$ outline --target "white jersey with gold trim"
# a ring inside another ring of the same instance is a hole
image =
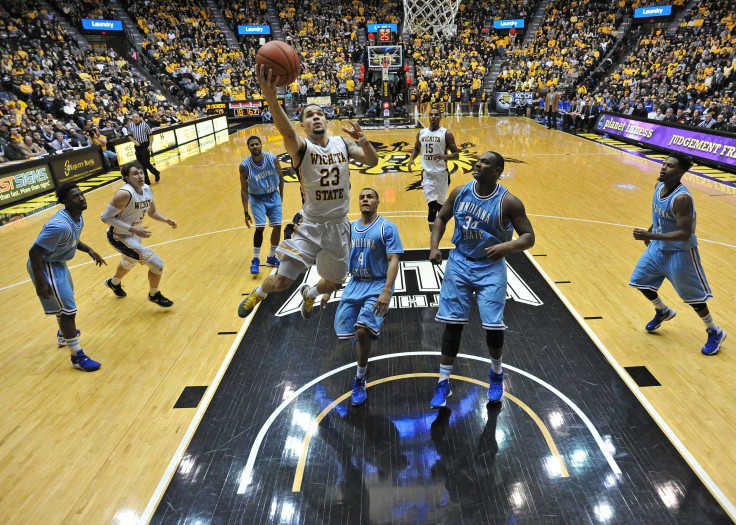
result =
[[[447,129],[443,127],[439,127],[436,131],[431,131],[428,127],[419,131],[419,141],[421,148],[421,166],[424,171],[433,173],[447,171],[447,166],[446,161],[438,159],[438,154],[443,154],[447,152],[446,137]]]
[[[132,226],[136,226],[141,224],[146,214],[153,203],[153,196],[151,188],[144,183],[141,193],[138,193],[131,185],[126,183],[119,189],[128,192],[131,196],[126,206],[116,217],[123,222]],[[134,235],[129,232],[113,227],[113,233],[119,236],[127,236]]]
[[[305,215],[310,219],[317,222],[322,222],[346,217],[349,209],[349,191],[350,187],[349,174],[349,156],[347,146],[343,138],[336,136],[331,136],[325,148],[306,139],[306,148],[299,168],[302,190],[304,198],[303,210]]]

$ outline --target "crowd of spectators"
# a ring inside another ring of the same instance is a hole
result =
[[[191,114],[182,108],[173,111],[163,95],[153,87],[143,76],[132,71],[128,62],[111,49],[82,51],[54,18],[36,0],[29,0],[21,4],[16,4],[0,11],[0,53],[3,59],[0,68],[0,145],[5,153],[1,156],[7,161],[17,156],[10,139],[14,138],[26,157],[30,154],[22,146],[26,144],[34,156],[44,152],[55,153],[68,147],[83,147],[82,142],[92,143],[97,129],[103,137],[100,141],[121,136],[127,117],[134,111],[140,112],[153,122],[167,123],[192,118]],[[53,144],[59,148],[51,147],[56,132],[64,132],[65,140]]]
[[[112,20],[119,19],[115,10],[112,6],[107,3],[107,0],[52,0],[55,6],[70,22],[78,24],[81,18]]]
[[[218,0],[217,4],[234,34],[238,34],[237,25],[269,25],[266,0],[250,1],[237,0],[234,2],[226,0]],[[243,37],[247,39],[253,37]]]
[[[543,19],[530,45],[517,47],[509,51],[495,86],[496,91],[534,91],[539,88],[554,85],[562,89],[575,85],[586,77],[598,64],[614,41],[623,16],[618,0],[581,0],[575,3],[564,0],[553,0],[546,5]]]

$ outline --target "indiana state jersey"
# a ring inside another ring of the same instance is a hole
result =
[[[138,193],[131,185],[126,183],[120,189],[129,193],[131,197],[125,208],[115,217],[131,226],[136,226],[141,224],[145,215],[153,202],[153,196],[152,191],[148,185],[144,184],[141,193]],[[113,233],[119,236],[125,236],[134,235],[127,231],[112,227]]]
[[[668,196],[664,198],[660,197],[665,183],[660,182],[657,186],[653,196],[652,207],[652,233],[666,233],[678,230],[677,223],[677,218],[673,206],[674,199],[681,194],[685,194],[690,195],[689,191],[681,184]],[[658,240],[652,240],[650,244],[652,248],[663,251],[680,250],[688,250],[697,246],[697,239],[695,234],[696,220],[694,206],[692,204],[692,213],[693,217],[692,226],[692,234],[688,240],[675,242]]]
[[[62,209],[55,214],[43,227],[35,243],[49,252],[42,255],[43,262],[63,262],[71,260],[75,255],[77,247],[83,226],[83,218],[80,217],[79,223],[74,221],[66,209]]]
[[[508,193],[507,189],[498,184],[491,194],[487,196],[480,196],[476,190],[477,182],[473,180],[465,185],[457,196],[454,205],[453,215],[456,223],[452,240],[457,252],[466,257],[477,259],[484,259],[488,256],[485,248],[511,240],[513,231],[510,221],[505,224],[501,223],[502,214],[501,207],[504,196]]]
[[[263,152],[263,158],[259,164],[250,156],[245,159],[241,163],[247,171],[248,193],[255,195],[261,195],[273,193],[278,190],[280,182],[280,176],[275,165],[276,156],[273,153]]]
[[[334,136],[329,138],[327,145],[323,147],[305,139],[306,147],[299,168],[304,203],[303,208],[304,214],[310,219],[319,222],[326,220],[346,217],[349,209],[349,156],[345,141],[340,137]]]
[[[429,172],[441,172],[447,170],[447,166],[445,161],[438,158],[438,154],[442,154],[446,153],[446,142],[445,138],[447,129],[443,127],[439,127],[436,131],[432,131],[428,128],[422,129],[419,133],[419,141],[421,148],[421,165],[423,170]]]
[[[349,257],[349,272],[352,277],[363,280],[386,280],[388,265],[387,253],[403,253],[403,248],[397,227],[390,221],[378,215],[375,220],[367,225],[363,225],[361,219],[354,221],[351,225],[350,252]]]

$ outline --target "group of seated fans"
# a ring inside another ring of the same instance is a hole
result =
[[[729,0],[701,0],[685,14],[676,33],[670,34],[667,23],[650,26],[642,37],[636,28],[628,29],[634,45],[617,65],[599,76],[591,75],[620,37],[621,21],[637,7],[667,3],[663,0],[551,0],[546,4],[540,26],[524,45],[514,32],[492,30],[492,20],[517,17],[531,20],[540,0],[462,0],[455,22],[458,30],[451,36],[416,34],[403,43],[406,67],[401,71],[398,104],[413,103],[424,114],[434,105],[443,104],[446,111],[456,112],[462,102],[472,112],[487,101],[488,91],[482,86],[490,65],[497,56],[503,65],[493,90],[534,92],[541,105],[551,86],[563,93],[559,106],[560,124],[572,130],[590,129],[601,110],[728,132],[736,131],[736,114],[734,110],[736,15]],[[260,91],[253,73],[259,37],[245,36],[236,47],[229,46],[207,3],[201,0],[175,0],[159,3],[136,0],[121,0],[124,8],[144,37],[143,51],[154,76],[171,89],[165,96],[113,49],[83,51],[38,0],[0,5],[0,76],[0,160],[13,160],[57,152],[87,144],[102,144],[125,134],[127,119],[137,111],[154,127],[202,116],[204,103],[260,98]],[[284,37],[300,54],[302,75],[286,90],[296,109],[311,96],[329,96],[333,104],[328,108],[334,117],[368,111],[376,104],[378,85],[364,82],[366,48],[360,41],[369,23],[398,23],[400,33],[404,6],[397,0],[312,0],[263,0],[233,3],[218,0],[218,7],[235,33],[240,24],[279,24]],[[72,24],[80,18],[120,18],[107,0],[52,0],[53,7]],[[269,20],[268,6],[274,6],[279,20]],[[376,35],[368,34],[368,45],[376,45]],[[675,9],[684,9],[684,0],[674,1]],[[108,151],[106,157],[112,165],[115,156]],[[181,102],[169,102],[172,93]]]
[[[148,119],[152,126],[194,118],[185,108],[174,109],[162,94],[141,75],[132,71],[129,63],[110,49],[82,51],[56,20],[36,0],[30,0],[4,8],[0,13],[0,51],[2,55],[0,91],[0,161],[20,160],[19,151],[23,158],[56,153],[72,147],[100,144],[104,150],[106,162],[114,163],[115,153],[107,150],[107,141],[124,135],[127,121],[132,113],[138,111]],[[62,131],[62,140],[56,135]]]

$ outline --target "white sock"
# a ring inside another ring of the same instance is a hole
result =
[[[276,253],[276,248],[277,250],[278,246],[271,245],[269,255],[269,257],[275,257]]]
[[[150,288],[149,295],[153,297],[154,296],[159,292],[159,288]]]
[[[718,330],[719,328],[718,326],[714,321],[711,314],[710,313],[706,316],[701,318],[701,320],[705,323],[707,328],[709,329]]]
[[[77,355],[78,352],[82,350],[82,349],[79,342],[78,337],[76,337],[69,339],[65,339],[66,343],[71,355]]]
[[[268,297],[267,296],[268,294],[262,291],[262,285],[259,285],[256,289],[255,291],[258,296],[262,298]]]
[[[307,293],[307,297],[311,299],[315,299],[321,295],[321,293],[317,290],[317,286],[315,285],[309,289]]]
[[[255,258],[259,258],[261,249],[260,247],[254,247],[253,252],[254,259]]]
[[[356,376],[360,378],[366,377],[365,376],[367,372],[367,366],[365,367],[361,367],[358,365],[357,367]]]
[[[658,297],[657,295],[656,299],[652,300],[651,301],[655,308],[655,309],[665,311],[668,309],[668,306],[664,304],[659,295]]]
[[[499,375],[502,371],[502,359],[497,359],[491,358],[492,368],[493,372]]]
[[[450,378],[453,365],[440,365],[440,375],[438,383]]]
[[[114,276],[114,277],[111,278],[111,283],[116,286],[120,284],[121,283],[121,279]]]

